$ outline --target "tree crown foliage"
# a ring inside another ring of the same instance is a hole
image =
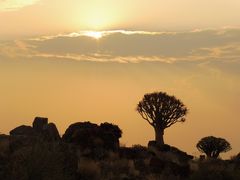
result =
[[[218,138],[213,136],[208,136],[203,138],[198,142],[196,146],[199,151],[204,153],[209,157],[217,158],[220,153],[229,151],[230,149],[231,151],[231,146],[229,142],[226,140],[222,138]]]
[[[174,96],[171,96],[164,92],[156,92],[152,93],[149,93],[144,95],[143,99],[139,102],[137,106],[137,110],[140,114],[148,123],[154,127],[159,126],[163,129],[169,127],[177,122],[184,122],[185,120],[185,115],[187,114],[188,110],[184,104],[178,99]]]

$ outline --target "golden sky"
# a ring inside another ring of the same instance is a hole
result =
[[[1,25],[0,34],[7,36],[19,35],[23,35],[51,33],[69,32],[81,30],[98,30],[121,29],[135,30],[158,31],[164,31],[189,30],[207,28],[216,28],[228,26],[240,26],[239,20],[240,16],[239,12],[240,0],[182,0],[150,0],[146,1],[140,0],[124,0],[120,1],[112,0],[93,0],[89,1],[85,0],[0,0],[0,19]]]
[[[186,123],[178,123],[165,131],[165,142],[180,148],[195,156],[199,154],[195,146],[198,140],[205,136],[212,135],[226,138],[232,145],[233,149],[226,156],[238,153],[240,149],[239,135],[240,79],[240,32],[239,23],[240,15],[239,10],[240,0],[167,0],[151,0],[147,1],[133,0],[112,1],[108,0],[91,1],[71,0],[0,0],[0,105],[1,123],[0,132],[7,133],[13,128],[19,125],[25,124],[29,125],[35,116],[47,116],[51,122],[55,122],[62,135],[69,124],[78,121],[91,121],[97,123],[106,121],[118,124],[123,131],[122,143],[127,145],[138,144],[146,145],[148,141],[154,138],[153,130],[134,109],[145,93],[156,91],[165,91],[181,99],[190,110]]]

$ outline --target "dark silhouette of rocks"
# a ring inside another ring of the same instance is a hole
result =
[[[40,140],[37,136],[32,136],[20,135],[16,135],[12,136],[11,134],[9,141],[10,141],[9,144],[9,150],[12,152],[18,151],[20,149],[33,146],[35,144]]]
[[[58,141],[60,140],[60,136],[57,128],[55,124],[53,123],[49,123],[48,125],[48,118],[36,117],[33,122],[33,127],[30,126],[22,125],[10,131],[10,135],[13,136],[20,141],[22,140],[20,139],[25,139],[24,141],[27,140],[26,139],[35,139],[37,138],[46,141]],[[17,136],[22,136],[20,137],[15,137]],[[32,141],[34,140],[30,140]],[[33,136],[35,137],[32,137]]]
[[[103,141],[104,143],[104,147],[108,149],[116,150],[119,149],[119,138],[121,138],[122,134],[122,132],[120,128],[116,125],[114,125],[110,123],[105,122],[105,123],[100,124],[99,135]]]
[[[88,131],[93,131],[90,133],[95,133],[94,130],[97,130],[95,129],[99,127],[97,126],[99,125],[88,122],[76,122],[78,123],[71,124],[67,129],[63,135],[63,137],[62,137],[64,141],[70,143],[79,144],[84,143],[82,142],[86,140],[85,139],[84,135],[88,133]]]
[[[101,148],[111,150],[117,150],[119,147],[119,139],[121,136],[122,132],[119,128],[118,126],[108,123],[104,123],[99,126],[96,124],[88,122],[78,122],[69,126],[64,134],[62,140],[68,143],[72,143],[79,146],[84,149],[88,148],[92,149],[97,148]]]
[[[153,173],[155,172],[159,172],[163,171],[168,168],[170,168],[172,173],[175,175],[180,175],[181,177],[185,177],[189,175],[190,171],[190,167],[189,163],[193,158],[193,156],[187,154],[187,153],[182,151],[175,147],[166,144],[162,145],[158,145],[156,141],[149,141],[148,145],[148,149],[154,156],[151,158],[150,163],[150,168]]]
[[[17,127],[10,131],[10,135],[15,136],[19,135],[26,136],[31,136],[36,135],[36,131],[30,126],[22,125],[18,127]]]
[[[40,132],[42,132],[45,128],[46,130],[46,126],[48,125],[48,118],[38,117],[36,117],[33,122],[33,125],[32,126],[35,131]]]
[[[29,179],[40,180],[48,179],[57,180],[100,179],[136,179],[140,180],[151,179],[217,179],[223,175],[225,179],[240,179],[240,173],[239,169],[240,165],[239,154],[230,160],[224,161],[220,159],[193,159],[193,157],[175,147],[165,144],[159,144],[155,141],[149,141],[148,147],[137,145],[130,147],[120,147],[119,140],[122,135],[121,129],[116,125],[106,122],[99,125],[89,122],[78,122],[70,125],[66,130],[62,138],[60,136],[55,123],[49,123],[47,118],[38,117],[34,119],[33,127],[24,125],[17,127],[10,131],[10,135],[4,135],[0,134],[0,179],[9,180],[25,180]],[[204,178],[208,176],[211,178]]]
[[[181,163],[188,163],[189,160],[193,159],[193,157],[192,155],[188,155],[187,153],[182,151],[177,148],[166,144],[162,145],[158,145],[156,141],[149,141],[148,145],[148,149],[153,153],[160,157],[160,158],[164,158],[169,160]]]
[[[46,140],[51,141],[59,141],[61,138],[59,134],[58,130],[55,124],[53,123],[49,123],[48,125],[47,123],[47,127],[46,125],[43,131],[43,134]]]

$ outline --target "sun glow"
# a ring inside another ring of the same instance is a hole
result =
[[[121,13],[113,7],[115,7],[117,3],[109,2],[108,5],[107,5],[101,1],[86,1],[86,2],[84,6],[86,7],[80,11],[78,10],[74,16],[80,18],[77,18],[73,21],[79,26],[78,29],[84,29],[96,31],[103,31],[107,29],[112,29],[116,27],[119,23],[122,18]]]
[[[103,32],[99,31],[88,31],[83,34],[86,36],[91,37],[97,39],[99,39],[103,37]]]

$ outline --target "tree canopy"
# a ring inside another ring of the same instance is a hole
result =
[[[188,110],[184,104],[178,99],[174,96],[171,96],[164,92],[155,92],[153,93],[145,94],[142,100],[138,103],[137,108],[137,110],[142,117],[151,125],[155,128],[158,124],[159,125],[164,129],[169,127],[177,122],[184,122],[185,120],[185,115],[187,114]]]
[[[229,142],[226,140],[222,138],[218,138],[213,136],[208,136],[203,138],[198,142],[196,146],[199,151],[204,153],[210,158],[216,158],[218,157],[220,153],[229,151],[230,149],[231,151],[231,146]]]

